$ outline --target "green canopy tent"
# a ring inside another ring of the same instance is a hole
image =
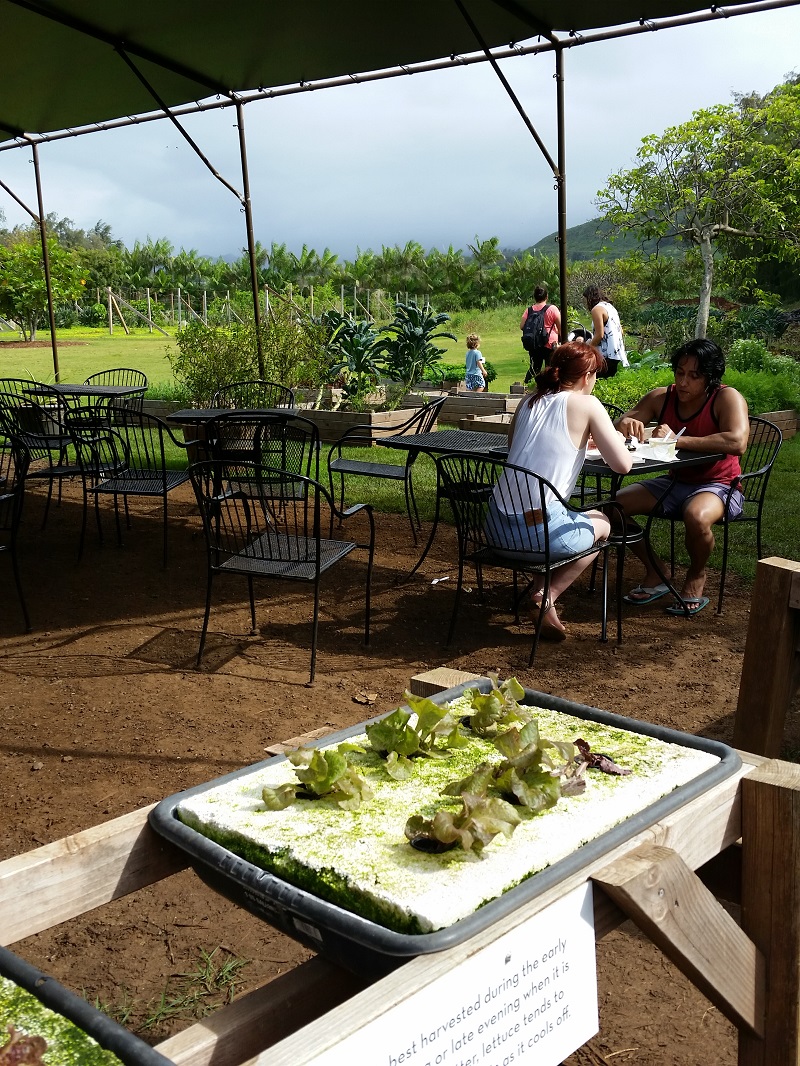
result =
[[[765,0],[699,9],[696,0],[619,0],[609,7],[585,0],[407,0],[400,6],[365,0],[298,0],[293,4],[261,0],[223,6],[203,0],[0,0],[0,23],[4,31],[3,73],[0,88],[0,152],[26,146],[33,150],[39,208],[33,212],[0,180],[0,185],[37,220],[41,228],[46,276],[48,272],[37,144],[65,137],[168,116],[178,125],[180,115],[222,106],[236,106],[242,165],[242,191],[225,181],[184,133],[211,171],[240,199],[245,212],[256,318],[259,312],[244,129],[244,105],[254,100],[473,62],[491,62],[550,166],[557,189],[562,308],[566,302],[566,192],[562,58],[568,49],[596,41],[683,24],[795,5],[799,0]],[[496,62],[499,58],[553,50],[556,67],[558,142],[554,160],[537,134]],[[51,302],[50,320],[56,377],[58,362]]]

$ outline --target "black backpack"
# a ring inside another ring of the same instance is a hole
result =
[[[527,352],[549,348],[550,331],[545,328],[544,319],[546,310],[550,305],[546,303],[540,310],[534,311],[532,306],[529,306],[522,333],[522,344]]]

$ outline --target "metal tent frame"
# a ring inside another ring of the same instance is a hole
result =
[[[551,170],[556,190],[562,323],[566,321],[566,144],[564,110],[564,56],[569,49],[606,40],[798,5],[800,0],[758,0],[700,9],[693,0],[617,0],[611,24],[604,23],[600,5],[581,0],[406,0],[401,14],[369,0],[304,0],[292,6],[256,0],[225,9],[224,20],[210,0],[71,0],[0,0],[5,37],[14,44],[4,57],[4,83],[0,103],[0,152],[31,147],[36,177],[38,213],[25,205],[1,180],[0,185],[36,220],[41,234],[56,381],[59,373],[37,145],[104,130],[169,118],[215,177],[239,199],[245,215],[255,321],[261,323],[243,107],[255,101],[478,63],[490,63]],[[555,58],[557,146],[554,160],[499,67],[499,60],[553,51]],[[179,122],[182,116],[222,107],[236,107],[242,177],[241,192],[219,174]]]

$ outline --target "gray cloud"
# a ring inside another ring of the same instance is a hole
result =
[[[466,246],[475,237],[498,236],[504,246],[526,247],[556,228],[556,198],[548,168],[489,66],[483,65],[254,103],[245,110],[256,236],[266,245],[274,240],[298,251],[303,243],[351,258],[357,249],[416,240],[426,247]],[[796,41],[800,38],[800,11],[796,7],[578,48],[566,53],[569,225],[594,217],[592,200],[610,172],[630,164],[642,137],[687,120],[694,109],[728,101],[732,91],[768,90],[798,65]],[[128,246],[151,235],[208,255],[236,254],[245,242],[243,218],[236,199],[213,178],[169,123],[161,122],[43,145],[40,151],[45,207],[87,229],[102,218]],[[551,55],[506,60],[503,70],[555,158],[555,88]],[[234,113],[230,109],[186,118],[186,126],[219,171],[238,188],[241,183]],[[32,168],[27,151],[0,153],[0,176],[28,205],[35,205]],[[0,190],[0,205],[9,224],[28,221],[21,210]]]

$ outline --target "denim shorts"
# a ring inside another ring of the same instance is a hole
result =
[[[499,509],[492,497],[490,501],[484,530],[490,543],[500,549],[504,548],[529,555],[533,562],[542,562],[544,555],[544,539],[543,524],[528,525],[523,514],[507,514]],[[559,502],[554,502],[547,507],[550,554],[551,559],[558,560],[590,549],[596,540],[593,522],[586,515],[569,511]]]
[[[699,493],[708,492],[719,497],[724,506],[726,498],[730,490],[730,485],[718,482],[700,484],[679,482],[665,475],[640,482],[656,499],[667,493],[663,501],[659,502],[657,513],[663,517],[680,519],[687,502]],[[728,514],[730,519],[737,519],[743,510],[743,494],[737,489],[732,492]]]

